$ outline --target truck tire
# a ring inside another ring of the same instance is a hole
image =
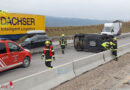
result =
[[[84,47],[83,40],[80,40],[79,44],[80,42],[80,49],[84,49]]]
[[[23,62],[23,63],[22,67],[26,68],[27,67],[30,65],[30,58],[27,56],[26,56]]]
[[[74,46],[76,50],[78,48],[79,38],[80,37],[75,37],[74,40]]]
[[[76,47],[79,42],[79,37],[75,37],[77,38],[74,38],[74,44]]]

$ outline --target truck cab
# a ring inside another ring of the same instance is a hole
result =
[[[105,34],[108,35],[120,35],[121,33],[122,23],[118,22],[114,23],[105,23],[104,26],[103,31],[102,29],[101,35]]]

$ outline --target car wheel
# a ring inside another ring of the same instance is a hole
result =
[[[25,59],[24,59],[22,67],[26,68],[27,67],[30,65],[30,58],[29,57],[25,57]]]

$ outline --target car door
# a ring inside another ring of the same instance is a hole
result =
[[[39,41],[37,35],[35,37],[34,35],[31,39],[31,48],[37,48],[39,44]]]
[[[40,38],[41,42],[40,46],[44,46],[45,45],[45,41],[47,41],[47,40],[51,42],[52,45],[51,39],[46,35],[41,35],[41,36]]]
[[[22,50],[18,45],[14,44],[16,43],[8,42],[8,46],[10,54],[11,54],[11,58],[14,58],[9,62],[12,64],[17,64],[15,65],[22,63],[21,60],[23,59],[22,54],[23,56],[22,51]]]
[[[39,47],[43,46],[45,39],[44,35],[39,35],[38,37],[39,43],[38,41],[39,45],[38,47]]]
[[[4,43],[0,43],[0,71],[1,71],[7,68],[10,64],[9,60],[12,59],[8,56],[10,56],[7,52],[6,44]]]

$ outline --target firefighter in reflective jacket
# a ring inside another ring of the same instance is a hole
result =
[[[108,42],[104,42],[103,44],[102,42],[102,47],[104,47],[104,50],[109,50],[110,48],[110,43]]]
[[[61,37],[59,42],[62,50],[62,54],[64,54],[65,47],[67,46],[67,40],[65,39],[64,34],[60,35],[63,37]]]
[[[54,67],[50,65],[52,64],[50,63],[54,60],[55,60],[54,52],[53,48],[54,47],[50,45],[50,41],[46,41],[45,44],[43,51],[43,53],[41,57],[41,59],[43,59],[45,55],[45,64],[49,69]]]
[[[112,42],[110,42],[111,47],[112,51],[112,54],[115,58],[115,60],[118,60],[117,51],[117,39],[118,38],[114,37]]]

